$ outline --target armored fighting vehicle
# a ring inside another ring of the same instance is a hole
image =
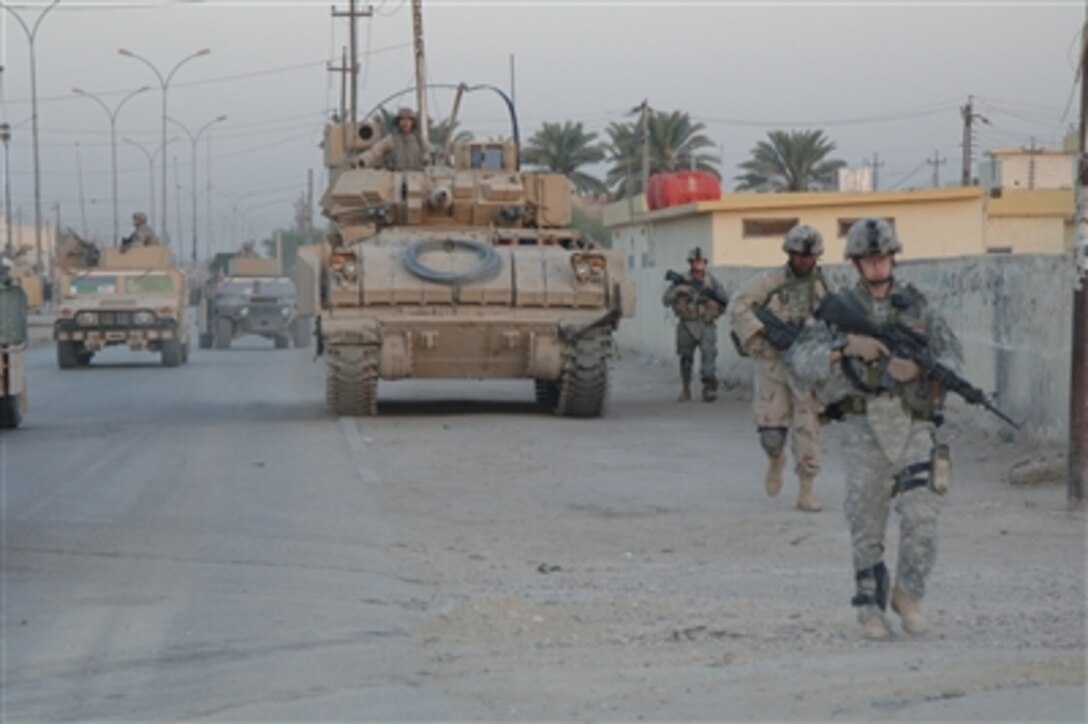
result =
[[[412,378],[532,379],[538,402],[561,415],[592,418],[605,412],[614,332],[621,317],[633,315],[635,288],[626,276],[622,252],[592,248],[571,225],[571,182],[561,174],[521,170],[517,137],[457,141],[432,149],[427,137],[419,1],[413,2],[417,63],[417,117],[424,163],[417,169],[390,169],[382,154],[391,144],[377,120],[335,122],[327,127],[323,146],[330,182],[320,204],[329,222],[326,244],[299,249],[296,278],[301,311],[317,315],[319,351],[326,356],[326,403],[338,415],[377,415],[379,381]],[[460,86],[447,127],[454,127],[461,98],[468,88]],[[503,95],[511,116],[511,128],[517,129],[511,101]]]
[[[189,334],[186,313],[186,277],[183,271],[171,265],[170,249],[162,245],[97,250],[83,242],[73,240],[60,248],[56,296],[57,314],[54,329],[58,367],[65,369],[88,365],[95,353],[110,345],[124,345],[131,349],[161,353],[163,366],[174,367],[187,361],[189,352]]]
[[[27,389],[23,363],[23,351],[27,342],[28,331],[27,322],[28,305],[26,292],[9,276],[6,268],[0,271],[0,430],[17,428],[27,410]]]
[[[299,348],[309,346],[312,335],[310,318],[297,314],[297,298],[293,281],[281,274],[281,265],[277,259],[239,254],[220,254],[213,261],[212,275],[202,289],[198,311],[199,343],[201,348],[228,349],[234,339],[252,334],[273,340],[277,349],[289,347],[292,343]]]

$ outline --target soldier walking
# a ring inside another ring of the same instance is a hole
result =
[[[810,225],[797,225],[786,234],[782,247],[789,260],[781,267],[748,279],[731,301],[727,317],[739,352],[754,359],[753,414],[761,445],[769,461],[764,481],[767,494],[774,498],[781,491],[786,460],[785,446],[789,438],[800,490],[796,506],[806,512],[819,512],[823,506],[813,495],[814,480],[820,469],[820,428],[818,416],[822,406],[812,393],[790,383],[781,358],[828,287],[816,263],[823,252],[822,235]],[[776,319],[782,327],[768,328]]]
[[[724,289],[718,280],[707,271],[707,261],[699,247],[695,247],[688,255],[689,271],[678,281],[670,285],[663,295],[663,304],[671,308],[678,319],[676,334],[676,349],[680,359],[682,391],[677,401],[683,402],[691,400],[691,384],[695,350],[699,350],[703,400],[710,403],[717,399],[718,380],[716,375],[717,339],[716,322],[723,312],[722,305],[700,290],[711,289],[718,298],[725,298]]]
[[[936,442],[944,393],[936,383],[920,376],[918,366],[911,360],[890,356],[887,346],[872,337],[842,333],[821,322],[807,328],[786,356],[787,365],[798,380],[812,385],[818,395],[844,415],[843,453],[847,470],[845,510],[851,533],[857,594],[852,598],[864,638],[886,639],[891,634],[884,613],[889,600],[889,574],[883,560],[885,528],[892,504],[901,519],[895,583],[889,601],[907,633],[921,635],[928,627],[921,605],[925,592],[925,582],[936,561],[938,513],[950,466],[947,446]],[[892,226],[882,219],[869,218],[855,223],[848,232],[845,256],[853,262],[860,280],[843,295],[876,323],[901,323],[926,336],[929,353],[949,368],[960,362],[960,344],[946,323],[918,290],[893,278],[895,254],[903,250]]]

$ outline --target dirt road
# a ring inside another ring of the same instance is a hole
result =
[[[830,509],[814,516],[794,510],[795,482],[773,501],[761,491],[762,458],[743,398],[730,392],[716,404],[676,404],[675,370],[626,357],[618,364],[612,409],[606,420],[561,420],[535,410],[528,383],[383,384],[381,418],[333,419],[322,410],[322,369],[304,352],[263,352],[258,343],[227,352],[195,352],[191,365],[171,371],[135,354],[109,352],[87,370],[57,372],[49,348],[30,352],[31,411],[22,430],[3,436],[4,606],[3,719],[558,719],[562,720],[889,719],[1085,720],[1085,516],[1067,512],[1061,484],[1012,487],[1004,479],[1012,464],[1039,451],[963,424],[984,414],[970,409],[955,414],[956,484],[942,516],[940,556],[926,603],[934,625],[926,636],[879,643],[861,642],[849,603],[853,588],[837,440],[828,429],[825,466],[816,491]]]

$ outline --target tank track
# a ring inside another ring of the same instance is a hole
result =
[[[613,351],[612,335],[610,330],[596,330],[582,336],[565,348],[561,374],[558,386],[558,399],[555,407],[556,413],[563,416],[587,418],[603,416],[607,406],[610,384],[610,368]]]
[[[379,348],[375,346],[347,345],[332,345],[327,350],[326,389],[326,403],[329,410],[340,416],[376,416],[378,412]]]

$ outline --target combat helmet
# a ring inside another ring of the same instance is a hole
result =
[[[784,238],[782,248],[784,252],[806,255],[821,256],[824,250],[822,236],[818,230],[808,224],[798,224],[791,228]]]
[[[894,229],[886,220],[877,218],[866,218],[855,222],[848,231],[844,255],[845,259],[855,259],[861,257],[889,253],[897,253],[902,251],[902,246],[898,239]]]
[[[141,211],[138,211],[133,213],[132,217],[134,222],[141,223],[147,223],[147,217],[145,213]]]
[[[416,113],[409,107],[405,106],[399,108],[395,117],[395,122],[399,122],[403,118],[410,118],[416,125]]]
[[[697,246],[692,249],[689,253],[687,257],[687,261],[689,264],[693,262],[698,260],[707,261],[707,259],[704,255],[701,248]]]

